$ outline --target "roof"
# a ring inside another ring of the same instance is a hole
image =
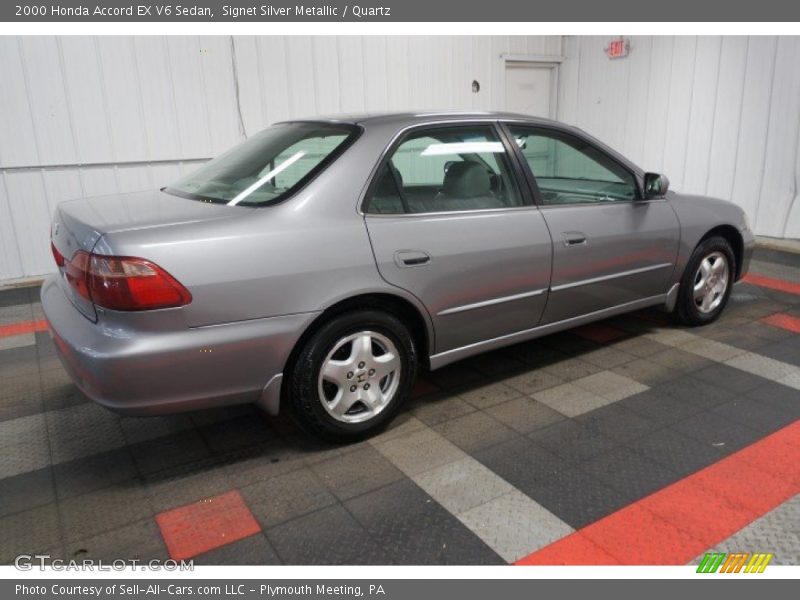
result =
[[[369,125],[376,125],[391,124],[404,126],[408,125],[446,120],[498,119],[521,120],[537,123],[554,123],[554,120],[517,113],[490,111],[429,110],[421,110],[417,111],[361,113],[316,116],[304,119],[293,119],[289,121],[307,120],[340,122]]]

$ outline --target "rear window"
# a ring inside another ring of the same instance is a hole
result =
[[[167,187],[164,191],[177,196],[209,202],[232,205],[255,206],[270,204],[279,201],[301,187],[333,161],[357,136],[359,129],[353,125],[322,123],[286,123],[273,126],[259,133]]]

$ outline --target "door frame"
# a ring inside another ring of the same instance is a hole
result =
[[[506,74],[508,68],[545,68],[550,70],[550,110],[548,116],[551,119],[556,119],[558,115],[558,98],[559,76],[560,66],[564,59],[562,56],[548,56],[513,54],[501,54],[501,58],[503,66],[503,90],[506,109],[508,106],[508,99],[506,95],[507,89],[507,81]]]

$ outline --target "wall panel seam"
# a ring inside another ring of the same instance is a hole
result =
[[[764,187],[765,181],[764,177],[770,137],[770,129],[772,122],[773,100],[775,81],[775,76],[777,69],[777,64],[778,52],[780,40],[776,36],[774,53],[772,62],[768,102],[767,107],[767,121],[765,129],[765,141],[762,159],[762,164],[759,176],[760,176],[759,192],[754,213],[752,216],[752,226],[755,231],[757,228],[760,211],[761,201],[764,194]]]

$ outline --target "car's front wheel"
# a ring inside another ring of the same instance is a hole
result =
[[[680,323],[693,326],[709,324],[717,319],[727,303],[735,278],[735,257],[729,242],[721,237],[711,237],[699,244],[689,260],[680,284],[679,295],[674,314]]]
[[[417,366],[417,357],[413,339],[406,326],[394,316],[384,312],[370,309],[348,312],[334,317],[319,328],[304,342],[290,371],[287,392],[287,402],[294,416],[304,428],[320,436],[337,441],[353,441],[371,435],[386,425],[397,412],[408,394],[415,378]]]

